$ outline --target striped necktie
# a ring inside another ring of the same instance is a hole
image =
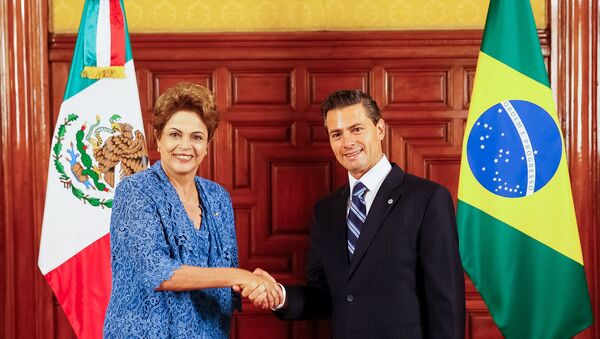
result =
[[[350,207],[347,218],[348,234],[347,246],[350,257],[353,255],[364,223],[366,219],[366,204],[364,199],[364,195],[367,190],[366,186],[362,182],[358,181],[355,185],[352,192],[352,197]]]

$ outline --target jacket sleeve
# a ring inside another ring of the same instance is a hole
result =
[[[325,319],[330,317],[331,313],[331,296],[323,266],[322,259],[322,246],[326,246],[323,241],[322,234],[322,225],[319,225],[316,215],[317,215],[318,205],[315,209],[311,231],[307,265],[307,284],[302,286],[298,285],[294,286],[286,285],[286,307],[273,312],[278,318],[287,320],[310,319]]]
[[[221,189],[221,199],[224,203],[225,219],[225,227],[228,231],[229,236],[226,245],[228,253],[231,256],[230,261],[230,266],[235,268],[239,267],[238,246],[237,248],[236,232],[234,216],[234,212],[231,199],[229,193],[223,188],[219,186]],[[238,311],[242,311],[242,301],[240,293],[232,291],[231,289],[232,299],[232,307]]]
[[[121,266],[128,266],[136,280],[148,289],[155,289],[164,281],[170,278],[175,270],[181,266],[180,262],[172,258],[170,254],[170,248],[166,238],[163,226],[154,203],[143,189],[130,180],[124,180],[117,186],[111,218],[111,260],[119,260]]]

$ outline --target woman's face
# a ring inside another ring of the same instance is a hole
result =
[[[198,114],[190,111],[178,111],[168,120],[162,131],[161,135],[156,135],[157,139],[161,162],[163,167],[168,174],[180,176],[184,175],[195,175],[200,164],[206,155],[208,144],[208,134],[207,127],[201,119]]]

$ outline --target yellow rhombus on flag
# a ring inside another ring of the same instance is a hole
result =
[[[486,303],[496,323],[506,338],[570,338],[592,324],[592,314],[572,197],[564,146],[529,0],[491,0],[477,66],[475,81],[463,145],[459,186],[457,215],[461,255],[465,269]]]

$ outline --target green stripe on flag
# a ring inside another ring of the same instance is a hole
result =
[[[550,86],[541,50],[534,19],[529,1],[519,0],[503,0],[501,1],[490,1],[481,49],[484,52],[520,72],[550,88]]]
[[[81,73],[84,68],[84,61],[86,44],[93,42],[93,50],[95,54],[96,27],[98,12],[98,1],[86,1],[84,5],[83,12],[70,70],[63,101],[68,99],[94,83],[98,80],[81,77]],[[133,60],[127,22],[125,19],[125,24],[126,62]],[[122,0],[120,4],[124,14],[125,12]]]
[[[97,6],[97,1],[85,1],[82,17],[74,52],[68,79],[63,99],[64,101],[83,90],[85,88],[97,81],[92,79],[82,78],[80,74],[84,67],[84,50],[85,38],[84,38],[87,26],[87,21],[90,20],[97,21],[97,15],[93,18],[87,18],[93,10],[93,6]]]
[[[461,256],[465,269],[486,303],[495,321],[505,337],[535,339],[570,338],[590,325],[593,320],[584,270],[583,266],[478,209],[464,202],[459,200],[457,214]]]
[[[97,64],[96,48],[97,42],[97,29],[99,9],[99,1],[86,1],[85,7],[90,7],[83,10],[86,15],[82,15],[82,21],[80,27],[84,27],[84,30],[79,32],[79,37],[82,37],[84,42],[84,62],[85,66],[96,66]]]

